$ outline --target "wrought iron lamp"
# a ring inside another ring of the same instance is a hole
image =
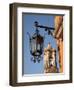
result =
[[[47,30],[49,35],[51,34],[52,36],[52,32],[49,30],[54,30],[54,28],[41,25],[40,26],[36,20],[35,23],[34,23],[36,28],[35,32],[31,37],[29,33],[28,32],[30,44],[30,52],[33,57],[31,58],[32,62],[33,60],[35,64],[36,61],[40,62],[42,53],[43,53],[43,49],[44,41],[44,36],[40,35],[39,32],[38,28],[44,28],[46,32]]]

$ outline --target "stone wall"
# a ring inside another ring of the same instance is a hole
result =
[[[59,55],[59,60],[60,68],[60,72],[63,72],[63,16],[55,16],[55,30],[53,34],[56,40],[59,54],[58,57]]]

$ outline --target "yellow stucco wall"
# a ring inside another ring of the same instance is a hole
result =
[[[63,72],[63,39],[60,37],[62,33],[63,36],[62,29],[63,31],[63,16],[55,16],[55,27],[54,36],[55,36],[58,48],[59,56],[58,55],[59,59],[60,67],[60,72]]]

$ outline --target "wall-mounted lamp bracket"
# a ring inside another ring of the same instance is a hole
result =
[[[51,35],[49,34],[53,35],[51,31],[49,30],[54,30],[55,28],[42,25],[38,25],[40,24],[36,21],[34,22],[35,24],[36,29],[40,28],[44,28],[46,32],[47,30],[49,35]]]

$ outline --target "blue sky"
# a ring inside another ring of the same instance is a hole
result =
[[[40,63],[35,62],[37,63],[33,63],[31,60],[31,56],[32,57],[30,53],[29,39],[29,35],[28,37],[27,32],[29,32],[31,36],[35,33],[35,31],[34,22],[37,21],[40,23],[38,24],[49,26],[50,27],[54,27],[54,15],[46,15],[42,14],[44,15],[36,14],[23,14],[23,18],[22,16],[23,22],[23,37],[24,35],[23,40],[23,74],[40,74],[44,72],[43,61],[42,59]],[[48,43],[50,42],[53,48],[55,48],[57,51],[57,48],[55,40],[51,35],[48,35],[46,31],[43,30],[45,29],[39,29],[41,35],[44,36],[45,34],[44,47],[47,47]]]

